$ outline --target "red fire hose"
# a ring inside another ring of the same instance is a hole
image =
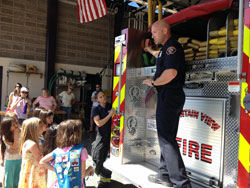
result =
[[[211,0],[208,2],[206,2],[191,6],[176,13],[165,18],[163,19],[165,20],[171,25],[176,23],[188,20],[194,18],[209,14],[213,12],[214,12],[225,9],[230,8],[233,0]]]

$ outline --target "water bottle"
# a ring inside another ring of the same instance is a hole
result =
[[[26,114],[27,112],[27,108],[28,106],[26,102],[25,105],[23,109],[23,112],[21,113]]]

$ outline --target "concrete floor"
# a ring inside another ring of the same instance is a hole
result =
[[[117,174],[113,173],[112,174],[112,180],[110,185],[109,188],[136,188],[136,187],[128,182]],[[95,134],[93,133],[85,133],[83,136],[83,142],[82,142],[86,148],[88,152],[89,156],[89,157],[86,162],[86,166],[89,166],[93,164],[92,161],[90,154],[91,154],[91,145],[95,138]],[[94,176],[90,176],[86,181],[87,188],[96,188],[98,184],[98,180],[99,180],[98,176],[95,174]]]
[[[107,188],[135,188],[137,187],[133,185],[117,174],[113,172],[112,175],[112,180],[110,186]],[[91,145],[95,138],[95,134],[93,133],[84,133],[83,138],[82,144],[84,145],[88,152],[89,156],[86,162],[86,166],[89,167],[87,166],[93,165],[92,159],[90,155],[91,151]],[[90,178],[86,178],[86,182],[87,188],[96,188],[98,185],[98,181],[99,179],[97,175],[96,174],[93,176],[88,177]],[[3,167],[0,167],[0,188],[2,187],[1,184],[1,183],[3,176]],[[192,187],[195,188],[204,188],[203,186],[197,185],[193,183],[192,182]],[[158,184],[157,184],[153,187],[157,187]]]
[[[90,155],[91,151],[91,145],[95,138],[95,134],[93,133],[85,133],[83,136],[83,140],[82,142],[86,148],[88,152],[89,156],[86,162],[86,165],[87,167],[93,164],[92,159]],[[110,185],[109,188],[137,188],[133,185],[132,185],[128,182],[118,175],[114,173],[112,175],[112,180]],[[90,176],[86,181],[87,188],[96,188],[98,185],[98,181],[99,179],[97,175],[95,174],[94,176]],[[3,167],[0,167],[0,181],[1,182],[3,178]],[[2,183],[0,183],[0,187],[2,187],[1,184]]]

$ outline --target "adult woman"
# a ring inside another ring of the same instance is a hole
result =
[[[68,89],[69,90],[61,92],[57,97],[57,99],[61,100],[62,102],[60,108],[62,110],[66,112],[66,114],[64,116],[64,120],[70,119],[71,109],[72,111],[72,106],[76,101],[75,96],[73,92],[74,88],[71,84],[70,86],[69,84]]]
[[[103,165],[107,157],[110,146],[111,123],[111,118],[115,111],[110,103],[107,103],[106,97],[103,91],[98,91],[97,96],[98,106],[93,109],[92,117],[97,126],[97,132],[96,139],[92,144],[92,149],[91,151],[92,155],[92,159],[95,165],[95,174],[100,175],[101,179],[98,187],[104,186],[103,187],[109,186],[108,185],[107,181],[110,181],[112,172],[105,168]]]
[[[21,87],[22,89],[22,84],[18,83],[15,85],[14,91],[13,89],[13,93],[12,91],[9,96],[8,106],[7,104],[7,109],[10,109],[17,100],[21,93],[20,92]]]
[[[53,96],[49,96],[49,93],[48,89],[44,88],[42,90],[42,96],[37,97],[37,98],[33,103],[33,109],[35,109],[37,103],[38,104],[39,102],[39,107],[43,107],[45,109],[54,111],[56,109],[57,105],[54,97]]]
[[[21,90],[21,96],[18,97],[16,101],[10,109],[11,110],[15,110],[13,111],[17,114],[18,118],[20,124],[22,125],[22,123],[26,118],[27,120],[28,114],[28,113],[30,110],[31,101],[30,100],[28,97],[29,92],[28,88],[24,87],[22,87]]]

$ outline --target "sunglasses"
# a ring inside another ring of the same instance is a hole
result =
[[[22,92],[20,93],[28,94],[28,92]]]

